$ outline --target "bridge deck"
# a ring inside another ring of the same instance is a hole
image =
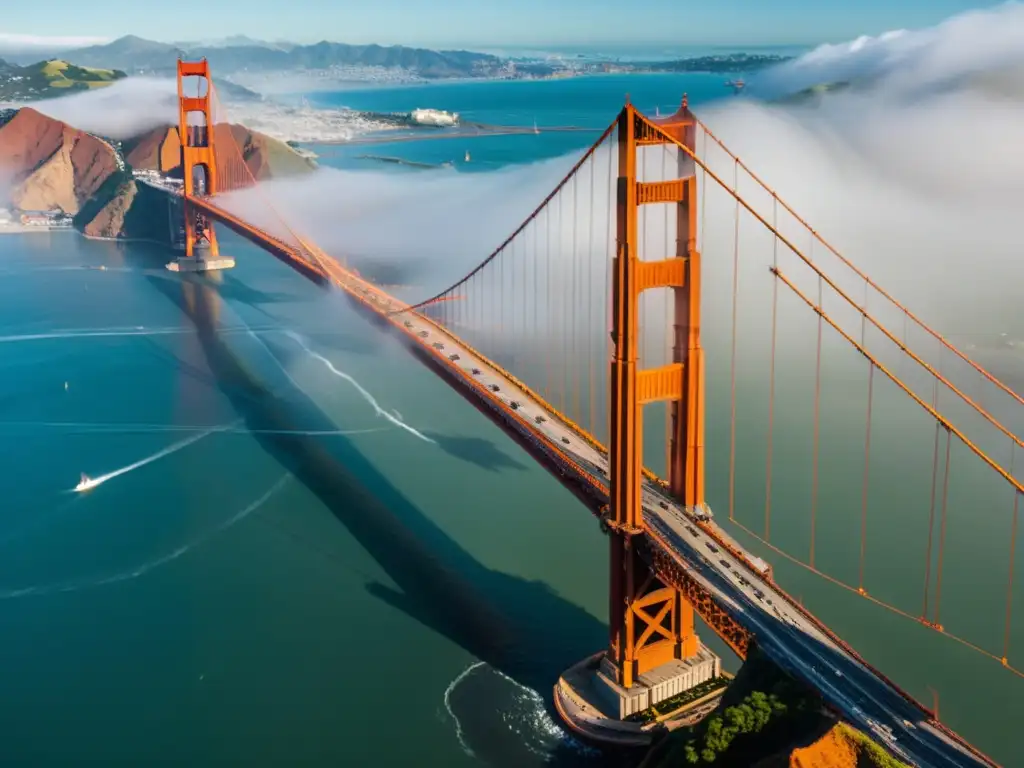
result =
[[[821,692],[828,703],[848,720],[871,733],[900,758],[917,765],[942,766],[989,765],[993,762],[929,716],[926,710],[862,658],[817,619],[757,569],[750,554],[742,550],[713,522],[699,522],[665,492],[662,482],[647,473],[642,491],[646,539],[657,561],[712,595],[717,605],[757,639],[758,646],[779,665]],[[507,431],[515,434],[540,461],[597,513],[608,503],[608,465],[606,449],[544,402],[540,396],[421,312],[402,311],[409,306],[341,267],[336,261],[313,254],[314,272],[324,274],[355,301],[401,333],[415,351],[445,375],[453,385]],[[200,203],[214,218],[249,229],[250,240],[261,232],[207,200]],[[295,248],[290,248],[294,268],[309,278],[311,262]],[[269,248],[281,250],[281,240],[266,235]]]

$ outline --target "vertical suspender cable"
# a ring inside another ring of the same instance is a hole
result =
[[[1011,529],[1009,565],[1008,570],[1006,603],[1005,612],[1004,638],[1002,662],[1007,665],[1011,632],[1012,601],[1016,544],[1017,538],[1019,503],[1021,494],[1014,488],[1014,498]],[[1012,476],[1014,471],[1015,445],[1011,443],[1010,472]]]
[[[611,302],[611,266],[618,247],[615,238],[615,217],[612,213],[615,196],[615,156],[611,149],[614,144],[608,141],[608,222],[604,228],[607,238],[605,249],[606,262],[604,266],[604,304],[606,313],[604,324],[604,349],[605,359],[610,361],[613,351],[610,332],[612,311]],[[606,389],[601,396],[602,403],[606,403],[611,394]],[[605,440],[611,440],[610,424],[606,424]],[[601,410],[608,411],[606,406]]]
[[[947,427],[946,438],[945,465],[943,483],[943,491],[941,505],[941,515],[936,583],[935,617],[934,624],[941,629],[940,613],[941,603],[941,591],[943,576],[944,553],[947,513],[948,490],[950,470],[951,433]]]
[[[544,387],[545,399],[551,402],[550,390],[551,386],[551,369],[550,358],[551,336],[554,332],[553,325],[553,314],[551,310],[551,292],[552,270],[551,247],[551,216],[550,203],[545,207],[545,238],[546,286],[545,291],[546,295],[545,306],[545,322],[548,327],[545,343],[545,383]]]
[[[934,525],[935,513],[938,490],[938,471],[939,443],[941,428],[941,423],[936,420],[933,453],[933,460],[929,514],[928,534],[926,554],[922,612],[922,619],[927,621],[929,594],[931,579],[932,549],[934,534]],[[938,387],[938,380],[933,380],[933,409],[937,403]]]
[[[569,301],[558,301],[558,311],[554,313],[558,320],[558,353],[555,357],[555,364],[556,380],[558,384],[558,410],[560,414],[565,414],[565,355],[566,325],[565,308]],[[557,236],[555,242],[555,273],[558,284],[554,295],[564,294],[566,290],[561,274],[569,268],[570,261],[561,257],[565,252],[565,217],[564,213],[565,203],[562,193],[558,193],[558,197],[551,203],[558,202],[558,223]]]
[[[734,521],[735,507],[736,444],[736,374],[737,340],[738,290],[739,244],[740,198],[738,192],[739,165],[737,160],[734,164],[734,192],[736,192],[736,201],[734,219],[734,248],[733,259],[731,325],[730,406],[730,454],[729,477],[729,519]]]
[[[532,261],[534,265],[534,306],[534,343],[538,345],[537,356],[533,364],[537,366],[538,378],[540,378],[541,366],[540,356],[543,351],[540,347],[547,343],[545,336],[541,331],[541,322],[539,309],[541,305],[541,237],[540,216],[529,223],[534,231],[534,257]]]
[[[809,564],[814,569],[815,555],[816,519],[819,484],[820,425],[821,367],[823,324],[823,282],[819,275],[818,282],[818,314],[816,348],[815,377],[815,387],[813,413],[813,425],[811,511],[810,551]]]
[[[593,276],[597,269],[604,267],[603,260],[595,260],[594,255],[594,223],[597,213],[594,200],[595,188],[595,160],[592,156],[588,164],[590,171],[590,197],[588,227],[588,239],[586,265],[588,278],[586,299],[587,309],[587,320],[585,338],[587,354],[588,382],[588,398],[589,420],[588,431],[593,435],[598,434],[596,420],[594,393],[595,389],[594,350],[594,341],[590,334],[594,332],[593,315],[593,307],[595,303]]]
[[[859,568],[859,590],[864,593],[864,578],[866,543],[866,521],[868,497],[868,489],[870,458],[872,411],[873,401],[873,376],[875,368],[874,363],[869,363],[869,372],[865,448],[862,487],[860,559]]]
[[[776,356],[778,279],[772,279],[772,311],[770,357],[769,403],[766,468],[765,515],[765,539],[770,542],[770,526],[773,438]],[[773,233],[773,261],[776,275],[778,270],[778,236]],[[777,199],[773,194],[773,227],[777,232],[777,217],[778,203]]]
[[[581,279],[579,268],[577,233],[578,221],[578,203],[577,186],[578,176],[575,176],[572,183],[572,274],[571,334],[569,346],[569,377],[572,383],[572,393],[570,411],[570,418],[578,424],[581,420],[579,412],[579,370],[580,362],[577,358],[577,324],[579,316],[582,312],[578,301]]]

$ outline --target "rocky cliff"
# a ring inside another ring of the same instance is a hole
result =
[[[806,746],[796,747],[789,752],[757,763],[753,768],[910,768],[906,764],[894,758],[867,736],[849,725],[840,722],[835,724],[819,738]]]
[[[119,170],[119,162],[115,150],[104,141],[44,115],[31,108],[24,108],[0,128],[0,191],[7,200],[0,202],[24,210],[61,210],[72,215],[78,213],[83,203],[96,194],[109,176]]]
[[[885,750],[860,731],[834,719],[826,712],[819,694],[790,676],[754,647],[721,700],[718,708],[699,724],[675,729],[653,748],[643,764],[644,768],[675,768],[688,765],[750,766],[754,768],[909,768],[888,755]]]
[[[301,155],[285,143],[237,124],[217,124],[214,130],[214,146],[219,177],[224,181],[248,179],[250,175],[242,170],[242,162],[255,179],[261,180],[305,173],[317,167],[314,162]],[[125,159],[134,168],[155,170],[171,174],[180,173],[180,143],[177,127],[168,126],[153,130],[124,143]]]
[[[89,236],[161,239],[168,235],[166,197],[133,179],[131,168],[150,169],[180,176],[180,145],[176,127],[157,129],[122,143],[123,160],[111,143],[48,117],[30,108],[23,108],[0,127],[0,206],[24,210],[62,211],[74,216],[75,226]],[[238,125],[217,125],[214,135],[220,179],[261,180],[311,171],[316,165],[282,142]]]

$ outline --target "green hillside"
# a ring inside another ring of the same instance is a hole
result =
[[[8,66],[0,69],[0,100],[26,101],[57,97],[72,92],[104,87],[127,76],[125,72],[118,70],[83,67],[63,60],[55,59],[21,67]]]

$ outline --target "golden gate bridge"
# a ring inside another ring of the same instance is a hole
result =
[[[715,519],[719,514],[777,556],[993,660],[1013,675],[1024,676],[1013,660],[1014,563],[1022,482],[1016,459],[1020,396],[969,358],[833,247],[691,112],[685,100],[674,116],[646,117],[629,103],[524,222],[472,270],[436,295],[415,300],[390,294],[295,230],[263,191],[214,91],[207,62],[178,62],[186,241],[180,270],[216,269],[220,257],[215,225],[229,227],[320,286],[332,286],[405,339],[410,350],[528,451],[596,516],[609,541],[609,645],[553,682],[555,706],[569,727],[598,742],[643,743],[647,737],[626,717],[685,685],[713,656],[695,632],[695,614],[742,659],[754,644],[779,666],[817,690],[837,714],[874,734],[892,753],[917,765],[995,765],[823,624],[774,580],[771,568],[736,542]],[[943,609],[951,578],[967,595],[980,588],[978,573],[948,574],[950,530],[966,507],[970,524],[990,527],[1000,544],[984,564],[986,579],[1002,593],[1000,600],[964,601]],[[921,540],[899,543],[881,511],[895,503],[919,509]],[[871,549],[877,557],[920,562],[916,586],[870,575]],[[232,212],[232,193],[252,188],[267,213],[259,222]],[[706,216],[714,208],[731,211],[731,227],[709,227]],[[974,621],[998,628],[985,639],[958,630]],[[705,359],[705,338],[729,354]],[[927,451],[905,455],[916,432]]]

